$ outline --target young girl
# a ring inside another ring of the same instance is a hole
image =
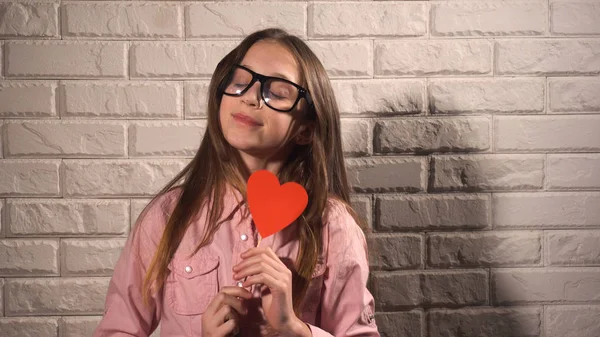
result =
[[[279,29],[267,29],[249,35],[217,65],[209,87],[208,126],[198,151],[189,165],[155,196],[140,215],[117,264],[109,286],[104,317],[94,333],[94,337],[149,336],[161,322],[161,336],[225,336],[236,334],[243,336],[277,335],[282,336],[379,336],[374,319],[374,299],[366,287],[369,272],[365,237],[358,223],[358,218],[350,206],[341,142],[339,113],[329,79],[322,64],[302,40]],[[294,181],[305,187],[309,197],[308,206],[298,220],[278,233],[260,240],[245,201],[247,180],[253,171],[265,169],[277,175],[281,183]],[[174,186],[183,177],[183,183]]]

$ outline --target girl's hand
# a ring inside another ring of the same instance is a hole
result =
[[[243,283],[241,287],[247,287],[257,284],[267,287],[270,291],[270,296],[266,296],[262,298],[262,305],[268,324],[283,336],[291,336],[306,335],[311,336],[310,331],[306,325],[296,316],[293,309],[292,294],[292,273],[270,248],[252,248],[241,254],[243,261],[233,267],[234,278],[239,280],[248,277]]]
[[[253,296],[249,291],[243,288],[234,286],[230,287],[223,287],[219,293],[212,299],[201,319],[202,325],[202,337],[224,337],[228,335],[238,328],[238,318],[240,314],[244,315],[248,312],[241,299],[249,299]]]

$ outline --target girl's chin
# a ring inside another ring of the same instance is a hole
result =
[[[253,156],[253,157],[262,158],[272,157],[276,151],[272,148],[266,148],[264,147],[245,144],[244,145],[232,143],[229,144],[235,149],[242,155]]]
[[[230,145],[239,152],[242,153],[255,156],[259,155],[262,152],[265,150],[259,147],[248,144],[238,144],[231,142],[230,141]]]

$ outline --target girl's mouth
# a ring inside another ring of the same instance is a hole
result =
[[[232,115],[235,121],[241,124],[249,126],[260,126],[263,125],[257,122],[253,119],[248,116],[241,113],[236,113]]]

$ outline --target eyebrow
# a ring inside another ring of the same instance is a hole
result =
[[[267,76],[275,77],[279,77],[287,80],[293,82],[289,77],[283,74],[276,72],[274,73],[271,74],[273,75],[269,75]],[[246,64],[241,64],[241,65],[250,69],[254,71],[254,69],[252,69],[252,67]]]

